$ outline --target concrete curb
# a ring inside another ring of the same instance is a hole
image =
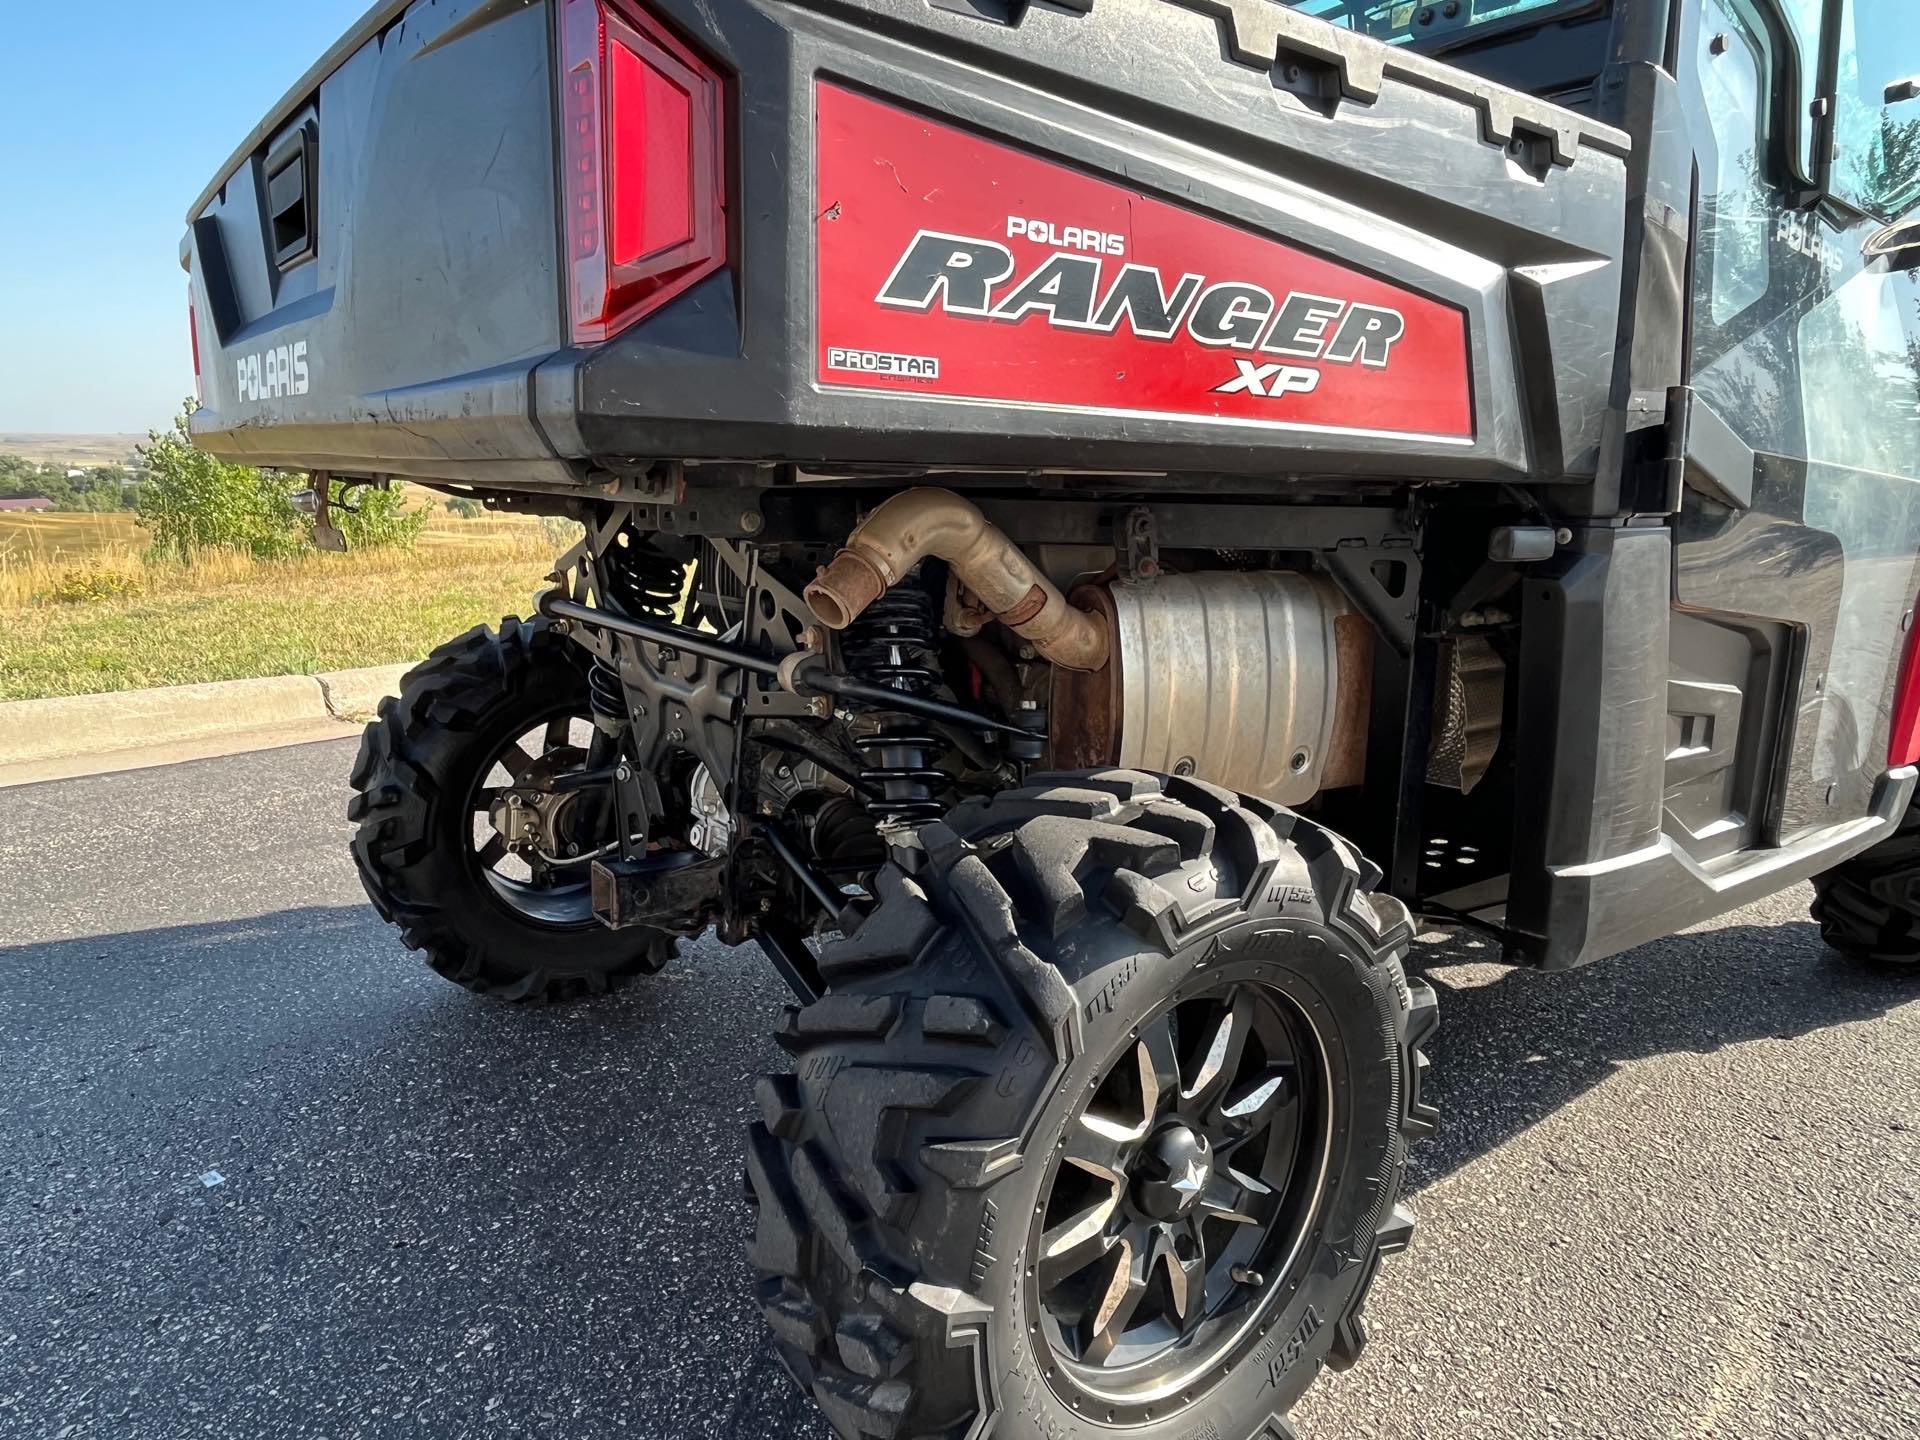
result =
[[[304,724],[323,731],[329,724],[344,734],[369,720],[383,696],[394,694],[410,665],[396,665],[310,676],[281,676],[102,694],[0,703],[0,768],[30,766],[99,755],[104,763],[119,752],[232,739],[234,751],[247,749],[249,735],[282,735]]]

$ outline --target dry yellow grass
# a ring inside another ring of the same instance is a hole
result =
[[[202,552],[191,566],[149,559],[144,552],[149,539],[130,513],[73,514],[0,512],[0,614],[55,598],[63,589],[88,576],[99,576],[112,588],[148,594],[207,589],[253,576],[267,567],[244,553],[216,550]],[[314,555],[286,564],[301,564],[388,567],[386,574],[405,568],[442,568],[448,564],[496,559],[515,562],[537,558],[550,560],[558,549],[535,518],[490,516],[467,521],[436,513],[412,552],[379,552],[343,557]]]
[[[503,614],[525,614],[564,542],[530,517],[461,519],[436,514],[414,550],[387,549],[263,562],[239,551],[202,551],[190,565],[151,560],[142,552],[143,537],[128,516],[7,515],[0,534],[0,700],[87,693],[273,674],[302,673],[411,660],[478,623],[496,623]]]

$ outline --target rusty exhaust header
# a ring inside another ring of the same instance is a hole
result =
[[[926,556],[945,559],[961,582],[996,616],[1056,665],[1074,671],[1101,671],[1111,654],[1109,623],[1105,616],[1076,608],[974,504],[949,490],[917,487],[886,500],[855,530],[845,547],[805,590],[805,599],[824,626],[843,630]]]

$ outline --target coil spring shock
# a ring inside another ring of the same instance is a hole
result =
[[[613,667],[596,656],[590,665],[587,678],[590,708],[596,720],[618,727],[624,725],[628,719],[626,696],[618,674]]]
[[[612,600],[630,618],[670,622],[676,619],[686,579],[686,563],[664,554],[649,537],[611,546],[596,563],[596,576],[605,597]]]
[[[938,672],[933,668],[935,635],[933,600],[914,573],[877,600],[843,633],[840,650],[849,668],[861,678],[914,696],[928,695],[939,686]],[[875,794],[866,805],[878,825],[912,824],[936,818],[944,811],[934,794],[946,776],[932,764],[945,747],[925,721],[887,711],[876,732],[854,739],[867,762],[861,776]]]
[[[650,539],[628,538],[630,543],[611,546],[595,563],[595,579],[602,596],[630,618],[674,622],[685,586],[687,565],[661,552]],[[588,673],[589,699],[595,718],[618,726],[628,719],[626,695],[617,670],[596,657]]]

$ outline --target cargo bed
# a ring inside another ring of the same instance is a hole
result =
[[[880,466],[1576,480],[1593,476],[1614,381],[1628,187],[1628,137],[1581,115],[1261,0],[1100,0],[960,7],[903,0],[795,4],[662,0],[618,18],[618,36],[587,65],[565,12],[593,1],[420,0],[377,6],[265,120],[194,208],[182,254],[191,274],[204,406],[192,423],[199,444],[233,461],[521,488],[583,484],[596,469],[665,459],[796,463],[813,472]],[[583,158],[569,142],[583,74],[597,84],[591,196],[569,182]],[[645,101],[638,122],[606,98],[617,83]],[[578,216],[604,197],[597,256]]]

